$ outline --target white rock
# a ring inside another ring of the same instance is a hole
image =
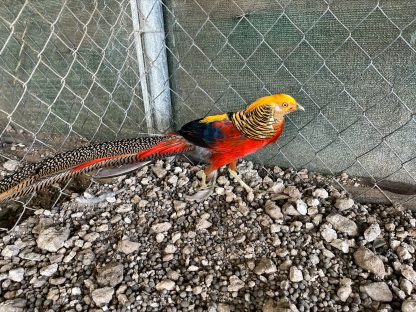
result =
[[[407,260],[412,258],[412,256],[408,249],[403,246],[399,246],[398,248],[397,246],[396,252],[397,254],[401,260]]]
[[[49,265],[40,269],[40,275],[48,277],[52,276],[56,271],[57,273],[58,268],[58,264],[56,263]]]
[[[168,231],[172,226],[173,225],[169,222],[164,222],[160,223],[156,223],[152,225],[152,230],[157,233],[163,233]]]
[[[416,285],[416,273],[411,266],[404,264],[400,267],[401,274],[414,285]]]
[[[174,290],[176,285],[175,282],[169,279],[164,279],[157,283],[156,285],[156,289],[159,291],[166,290],[170,291]]]
[[[62,247],[63,247],[65,243],[69,236],[70,232],[68,228],[62,229],[58,229],[51,227],[41,231],[36,241],[38,248],[49,251],[50,252],[54,252],[58,251]]]
[[[320,203],[320,201],[318,199],[314,198],[308,198],[307,201],[307,205],[311,207],[317,207]]]
[[[177,248],[177,247],[171,244],[169,244],[165,247],[164,252],[166,254],[172,254],[176,252]]]
[[[400,289],[403,290],[406,295],[410,295],[412,293],[413,287],[412,283],[408,280],[406,278],[402,278],[400,282]]]
[[[271,218],[275,220],[282,219],[283,217],[283,215],[279,206],[278,206],[274,203],[271,201],[267,201],[265,205],[265,211]]]
[[[341,301],[345,302],[348,299],[352,292],[352,289],[350,285],[345,285],[340,287],[337,292],[337,296],[339,297]]]
[[[108,304],[112,299],[112,297],[114,293],[114,289],[111,287],[104,287],[102,288],[97,289],[93,291],[92,291],[91,295],[93,300],[96,304],[98,306],[100,306]]]
[[[193,272],[200,270],[199,269],[199,267],[194,265],[190,265],[188,268],[188,271]]]
[[[331,228],[326,228],[321,231],[321,235],[324,239],[326,242],[330,242],[336,239],[337,239],[337,234],[335,230]]]
[[[289,277],[290,281],[295,282],[299,282],[303,280],[303,275],[302,271],[297,268],[298,267],[292,266],[289,271]]]
[[[220,303],[217,305],[216,312],[231,312],[231,310],[230,306],[224,303]]]
[[[3,249],[1,253],[2,256],[6,258],[10,258],[18,255],[20,251],[19,247],[15,245],[6,245]]]
[[[312,195],[315,197],[324,199],[328,198],[329,194],[328,193],[325,189],[319,188],[314,191],[313,191]]]
[[[116,212],[119,213],[125,213],[131,211],[132,211],[133,207],[133,205],[131,204],[123,204],[121,205],[116,208]]]
[[[297,199],[296,202],[296,210],[302,215],[306,215],[307,213],[307,205],[303,200],[299,199]]]
[[[354,257],[355,263],[362,268],[382,278],[386,275],[386,271],[385,270],[383,261],[375,254],[370,250],[364,247],[359,247],[356,252],[355,250]]]
[[[331,240],[330,245],[340,250],[344,253],[348,253],[349,251],[349,245],[348,241],[343,240],[339,239],[336,239],[332,241]]]
[[[174,175],[173,175],[170,177],[169,178],[167,182],[172,185],[175,186],[177,185],[178,181],[178,176]]]
[[[354,205],[354,201],[352,199],[348,199],[344,198],[342,199],[337,199],[336,204],[335,202],[335,207],[339,209],[341,211],[348,209],[349,209]]]
[[[387,284],[384,282],[376,282],[374,283],[368,284],[362,287],[362,288],[373,300],[383,302],[388,302],[392,301],[393,297],[392,293],[389,288]]]
[[[256,266],[255,265],[254,272],[259,275],[260,275],[264,273],[269,274],[275,273],[277,270],[276,266],[271,259],[267,258],[262,258]]]
[[[273,184],[268,190],[270,192],[277,194],[282,193],[284,191],[285,187],[283,183],[284,182],[277,182]]]
[[[25,270],[22,268],[15,268],[17,269],[10,270],[8,276],[10,280],[17,282],[21,282],[23,279],[25,274]]]
[[[78,287],[73,287],[71,290],[71,294],[74,296],[81,295],[81,293],[82,293],[80,288]]]
[[[240,289],[245,287],[245,286],[244,282],[235,275],[232,275],[229,279],[229,283],[228,288],[227,286],[229,292],[238,292]]]
[[[289,204],[290,205],[284,205],[283,208],[283,213],[287,215],[295,216],[299,216],[300,214],[296,209],[294,206]]]
[[[210,222],[205,218],[200,218],[197,223],[196,226],[196,230],[198,231],[202,230],[207,229],[212,226],[212,223]]]
[[[410,299],[405,300],[402,304],[401,311],[404,312],[415,312],[416,310],[416,299],[408,298]]]
[[[139,250],[140,245],[138,242],[134,242],[129,240],[120,240],[117,246],[117,250],[125,254],[129,254],[135,252]]]
[[[349,235],[354,236],[358,234],[358,228],[355,222],[343,216],[338,214],[333,214],[335,215],[331,215],[326,218],[328,222],[332,224],[333,228],[338,231],[345,233]]]
[[[152,170],[155,175],[160,179],[166,176],[167,172],[168,171],[163,168],[159,166],[152,166]]]
[[[300,199],[302,195],[300,191],[295,187],[297,186],[289,186],[285,188],[284,193],[288,194],[291,198],[298,199]]]
[[[4,163],[3,162],[3,167],[8,171],[15,171],[15,170],[19,164],[19,162],[15,160],[9,160]]]
[[[186,207],[186,202],[176,200],[175,199],[173,203],[175,211],[179,211],[185,209]]]
[[[179,272],[171,270],[167,272],[167,277],[172,280],[178,280],[180,276]]]
[[[381,231],[380,227],[378,223],[373,223],[366,229],[364,233],[364,237],[367,242],[371,242],[375,240],[381,233]]]
[[[0,303],[0,311],[3,312],[21,312],[28,311],[26,307],[26,300],[21,298],[18,298],[18,299],[3,301],[5,302]]]

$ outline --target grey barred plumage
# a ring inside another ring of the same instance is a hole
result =
[[[19,170],[0,181],[0,202],[12,197],[20,196],[38,190],[43,187],[69,179],[83,173],[92,171],[101,168],[120,165],[137,161],[136,153],[147,150],[168,139],[174,138],[174,136],[151,136],[149,137],[141,137],[130,139],[125,139],[109,142],[94,144],[78,148],[74,150],[61,153],[36,163],[29,163],[25,165]],[[108,157],[116,157],[75,172],[66,172],[48,178],[33,185],[31,184],[47,176],[53,175],[63,170],[67,170],[86,162],[95,160]]]
[[[231,120],[236,128],[248,138],[256,140],[261,140],[270,138],[275,135],[275,129],[272,127],[275,122],[273,118],[273,108],[269,105],[258,107],[248,112],[244,111],[236,112],[231,115]]]

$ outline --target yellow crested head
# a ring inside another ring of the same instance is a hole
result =
[[[299,109],[304,111],[304,108],[299,104],[297,102],[292,96],[285,94],[276,94],[274,95],[266,96],[258,99],[249,106],[244,112],[249,112],[254,110],[257,108],[264,106],[272,106],[275,117],[282,117],[288,113],[296,111]]]

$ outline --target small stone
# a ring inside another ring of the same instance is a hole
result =
[[[271,274],[276,272],[277,270],[276,266],[271,259],[267,258],[262,258],[259,263],[255,266],[254,271],[257,275],[260,275],[265,273],[267,274]]]
[[[300,199],[302,196],[301,192],[295,187],[297,186],[288,186],[284,191],[284,193],[289,195],[292,198],[296,199]]]
[[[117,250],[125,254],[129,254],[135,252],[139,250],[140,245],[139,243],[128,240],[120,240],[117,246]]]
[[[364,232],[364,237],[367,242],[371,242],[375,240],[381,234],[381,230],[379,224],[377,223],[372,223]]]
[[[402,304],[401,311],[404,312],[412,312],[416,311],[416,299],[408,298],[410,299],[405,300]]]
[[[53,275],[58,269],[58,264],[56,263],[49,265],[40,269],[40,275],[47,277],[49,277]]]
[[[175,199],[173,203],[175,211],[179,211],[185,209],[186,207],[186,202],[176,200]]]
[[[202,230],[207,229],[212,226],[212,223],[207,220],[205,219],[207,218],[200,218],[197,223],[196,226],[196,230],[198,231]]]
[[[3,312],[21,312],[28,311],[26,307],[27,300],[20,298],[16,298],[18,299],[3,301],[5,302],[0,303],[0,311]]]
[[[337,296],[339,297],[341,301],[345,302],[348,299],[352,292],[352,289],[350,285],[345,285],[340,287],[337,292]]]
[[[404,264],[400,267],[401,274],[414,285],[416,285],[416,273],[411,266]]]
[[[15,171],[19,164],[19,162],[15,160],[9,160],[4,163],[3,162],[3,167],[8,171]]]
[[[287,300],[288,299],[283,299],[280,301],[276,301],[270,298],[266,300],[262,308],[262,312],[287,312],[298,311],[296,308],[296,310],[291,308],[291,306]]]
[[[22,281],[24,277],[25,271],[23,268],[15,268],[17,269],[10,270],[8,275],[9,279],[16,282],[20,282]]]
[[[388,302],[392,301],[393,297],[392,293],[389,288],[387,284],[384,282],[376,282],[374,283],[368,284],[362,287],[362,288],[373,300],[383,302]]]
[[[335,205],[335,207],[339,209],[341,211],[348,209],[350,209],[354,204],[354,200],[352,199],[348,199],[345,198],[341,199],[337,199]]]
[[[216,312],[231,312],[231,310],[230,306],[224,303],[220,303],[217,305]]]
[[[400,282],[400,289],[403,290],[406,295],[410,295],[412,293],[413,287],[412,283],[408,280],[406,278],[402,278]]]
[[[163,233],[168,231],[172,226],[173,225],[169,222],[164,222],[160,223],[156,223],[152,225],[152,230],[156,233]]]
[[[107,263],[103,266],[97,269],[97,281],[99,285],[104,286],[109,286],[113,287],[117,285],[122,282],[123,279],[124,269],[123,265],[119,263],[113,262],[109,262],[111,263]]]
[[[172,280],[178,280],[180,276],[179,272],[171,270],[167,272],[167,277]]]
[[[299,216],[300,214],[296,209],[294,206],[289,204],[290,205],[284,205],[283,208],[283,213],[287,215],[295,216]]]
[[[337,234],[335,230],[331,228],[326,228],[321,231],[321,235],[325,240],[326,242],[330,242],[336,239],[337,239]]]
[[[126,213],[132,211],[133,209],[133,205],[131,204],[123,204],[121,205],[116,208],[116,212],[122,214],[122,213]]]
[[[227,288],[229,292],[238,292],[240,289],[245,287],[245,285],[243,281],[238,277],[236,275],[232,275],[229,279],[229,284]]]
[[[51,252],[55,252],[59,250],[65,243],[69,236],[70,232],[68,228],[62,229],[58,229],[51,227],[41,231],[37,239],[37,244],[38,248]]]
[[[114,289],[111,287],[104,287],[102,288],[97,289],[93,291],[92,291],[91,295],[93,300],[97,306],[107,305],[112,299],[112,297],[114,293]]]
[[[72,297],[73,296],[77,296],[82,294],[80,293],[82,293],[80,288],[78,287],[73,287],[71,290]]]
[[[188,268],[188,271],[193,272],[200,270],[199,269],[199,267],[194,265],[190,265]]]
[[[299,199],[297,199],[296,202],[296,210],[302,215],[306,215],[308,211],[307,210],[307,205],[303,200]]]
[[[289,277],[290,281],[295,282],[299,282],[303,280],[303,275],[302,271],[297,268],[298,267],[292,266],[289,270]]]
[[[157,166],[152,166],[152,170],[155,175],[160,179],[164,178],[167,174],[167,169],[166,171],[163,167]]]
[[[170,184],[174,186],[176,186],[178,182],[178,178],[179,180],[178,176],[174,175],[170,176],[168,180],[166,181]]]
[[[265,205],[265,211],[271,218],[275,220],[282,219],[283,217],[283,215],[279,206],[278,206],[271,201],[267,201]]]
[[[268,190],[268,191],[272,193],[279,194],[283,192],[285,188],[285,187],[283,183],[284,182],[277,182],[273,184]]]
[[[383,262],[379,257],[370,250],[364,247],[361,247],[357,249],[357,250],[354,254],[354,259],[356,264],[362,268],[382,278],[386,275],[386,273]]]
[[[399,246],[398,248],[397,246],[396,252],[397,254],[401,260],[407,260],[412,258],[412,256],[408,249],[403,246]]]
[[[83,239],[88,242],[93,242],[97,240],[100,236],[100,234],[96,232],[93,232],[89,233],[83,236]]]
[[[358,228],[355,222],[345,217],[338,214],[333,214],[335,215],[331,215],[326,218],[328,222],[332,224],[333,228],[338,231],[345,233],[351,236],[356,236],[358,233]]]
[[[2,256],[6,258],[10,258],[18,255],[20,251],[19,247],[15,245],[6,245],[3,249],[1,253]]]
[[[331,240],[330,245],[340,250],[344,253],[348,253],[349,251],[349,243],[347,241],[338,239],[336,239],[332,241]]]
[[[156,289],[159,291],[166,290],[170,291],[174,290],[176,285],[175,282],[169,279],[163,279],[163,280],[156,284]]]
[[[177,248],[177,247],[171,244],[170,244],[166,246],[164,250],[164,253],[167,254],[172,254],[176,252]]]
[[[312,195],[315,197],[324,199],[328,198],[329,194],[328,193],[325,189],[319,188],[314,191],[313,191]]]

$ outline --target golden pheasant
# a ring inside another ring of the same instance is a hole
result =
[[[276,141],[282,133],[284,125],[284,116],[299,109],[304,110],[293,97],[285,94],[276,94],[260,98],[248,106],[245,110],[206,117],[192,121],[184,125],[179,131],[162,136],[140,137],[90,145],[56,155],[35,163],[29,163],[0,181],[0,201],[30,193],[76,176],[102,168],[106,168],[182,154],[190,155],[204,161],[208,164],[202,175],[201,186],[206,189],[206,178],[214,175],[220,167],[227,165],[230,173],[247,191],[251,190],[249,186],[245,184],[237,174],[236,169],[237,160],[253,153]]]

